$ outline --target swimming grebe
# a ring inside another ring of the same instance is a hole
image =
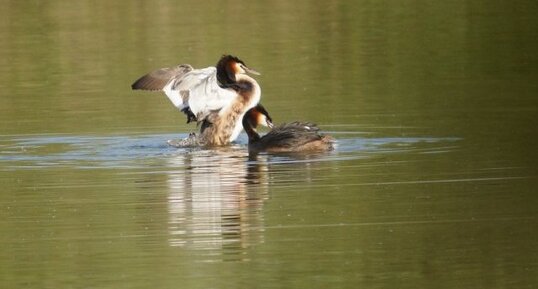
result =
[[[259,102],[261,95],[261,89],[257,82],[245,73],[260,74],[245,65],[239,58],[229,55],[223,55],[215,67],[209,67],[202,69],[195,69],[186,63],[175,67],[159,69],[141,77],[132,84],[132,89],[155,90],[163,90],[172,103],[179,109],[187,115],[187,123],[194,121],[207,125],[211,124],[212,130],[205,133],[205,145],[225,145],[236,139],[242,129],[241,120],[246,111],[252,108]]]
[[[248,136],[248,148],[250,153],[267,152],[275,153],[306,152],[320,152],[334,150],[334,138],[320,134],[317,125],[307,122],[297,122],[285,123],[273,128],[273,129],[263,136],[260,136],[255,129],[257,125],[267,122],[272,124],[272,120],[265,109],[259,109],[260,105],[248,111],[243,118],[242,123],[245,130]]]

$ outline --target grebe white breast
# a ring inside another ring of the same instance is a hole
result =
[[[196,121],[203,124],[202,131],[210,125],[213,129],[205,133],[205,145],[225,145],[236,139],[242,129],[241,121],[246,111],[253,107],[259,102],[261,95],[261,89],[257,82],[245,73],[260,75],[256,71],[247,67],[243,61],[236,57],[229,55],[223,55],[215,67],[209,67],[202,69],[193,69],[192,65],[184,64],[175,67],[158,69],[143,76],[132,84],[132,89],[153,90],[163,90],[172,103],[179,109],[187,115],[187,122]]]

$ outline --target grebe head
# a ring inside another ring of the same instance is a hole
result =
[[[248,73],[256,75],[261,75],[256,71],[247,67],[243,61],[236,57],[231,55],[223,55],[219,61],[216,66],[217,72],[217,79],[220,86],[224,88],[230,87],[237,82],[236,75],[240,74],[244,74]]]
[[[261,138],[255,129],[260,124],[268,127],[273,128],[272,120],[265,108],[260,104],[254,107],[247,111],[243,117],[242,121],[242,125],[244,129],[248,136],[249,142],[250,143],[258,141]]]
[[[258,125],[262,125],[271,128],[275,127],[274,126],[272,119],[266,109],[260,104],[258,104],[258,105],[251,109],[245,114],[244,118],[246,118],[250,126],[254,127],[255,129]]]

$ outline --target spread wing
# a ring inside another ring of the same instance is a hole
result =
[[[208,67],[208,68],[193,70],[179,78],[176,78],[172,81],[163,89],[171,101],[181,110],[188,108],[196,117],[198,121],[201,121],[211,113],[221,109],[231,103],[236,96],[236,92],[230,89],[224,89],[219,86],[217,80],[215,67]]]
[[[176,79],[181,78],[187,73],[193,70],[192,66],[188,64],[182,64],[177,66],[168,68],[162,68],[151,72],[141,77],[132,84],[131,86],[133,90],[137,89],[146,90],[162,90],[172,79]]]
[[[163,90],[174,106],[188,114],[189,109],[196,117],[198,121],[202,121],[206,117],[212,112],[221,109],[231,103],[237,94],[232,89],[224,89],[218,86],[215,67],[210,67],[202,69],[194,69],[191,65],[184,64],[173,67],[158,69],[143,76],[132,84],[132,89],[153,90]]]

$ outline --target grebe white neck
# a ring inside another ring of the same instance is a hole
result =
[[[259,85],[256,80],[249,76],[245,74],[237,74],[236,77],[237,82],[247,82],[252,85],[250,91],[242,91],[238,92],[238,96],[234,102],[230,105],[238,105],[242,106],[239,112],[239,114],[235,120],[234,128],[230,137],[230,142],[236,139],[243,129],[242,123],[242,119],[246,112],[257,105],[261,98],[261,89]]]

